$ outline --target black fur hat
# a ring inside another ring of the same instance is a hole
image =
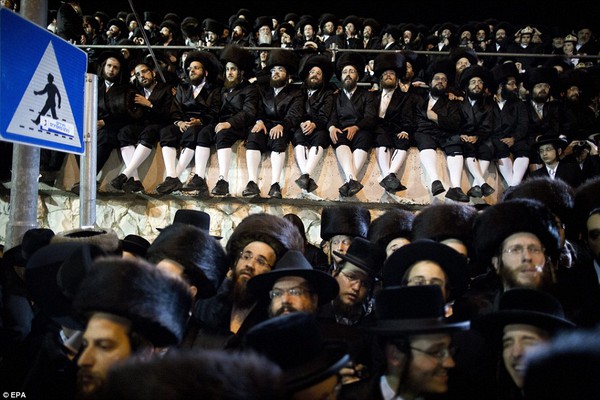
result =
[[[337,205],[323,208],[321,215],[321,231],[320,235],[323,240],[328,240],[337,235],[345,235],[353,237],[358,237],[366,238],[367,236],[371,217],[368,209],[360,206],[346,205]]]
[[[461,73],[459,85],[462,90],[466,90],[468,86],[471,79],[476,77],[481,78],[483,82],[484,88],[489,88],[492,82],[492,77],[489,71],[485,68],[481,66],[477,65],[472,65],[468,67]]]
[[[199,20],[194,17],[187,17],[183,19],[180,27],[182,32],[183,32],[184,36],[189,37],[198,37],[201,33],[201,26]]]
[[[556,89],[556,85],[558,77],[558,73],[556,69],[552,67],[538,67],[534,68],[528,69],[525,75],[524,85],[527,90],[531,91],[536,84],[541,83],[545,83],[550,84],[551,90]]]
[[[157,263],[165,259],[170,259],[182,265],[184,269],[184,274],[192,284],[198,288],[197,297],[206,298],[213,296],[222,282],[230,266],[230,260],[219,242],[212,237],[205,231],[194,226],[186,224],[172,224],[163,229],[147,250],[146,259],[151,262]]]
[[[439,242],[452,238],[461,240],[466,246],[470,247],[472,240],[472,234],[473,224],[477,215],[477,209],[471,205],[449,204],[436,204],[427,206],[415,216],[412,226],[413,240],[426,239],[430,239]]]
[[[364,75],[365,71],[365,60],[363,56],[359,53],[353,52],[343,52],[338,56],[336,64],[336,75],[339,80],[341,80],[341,75],[342,71],[346,66],[350,65],[356,68],[359,76],[360,81]]]
[[[587,233],[587,221],[593,211],[600,208],[600,196],[597,194],[600,193],[600,175],[593,178],[590,178],[577,188],[575,192],[574,218],[576,226],[577,233],[585,237]]]
[[[381,53],[376,56],[374,62],[374,73],[376,77],[380,77],[386,70],[392,70],[396,72],[397,79],[402,79],[406,73],[406,60],[403,54],[399,53],[389,53]]]
[[[224,48],[221,52],[220,59],[224,66],[228,61],[234,63],[239,69],[244,71],[246,77],[253,72],[254,62],[254,57],[251,52],[244,48],[236,45],[228,44]]]
[[[546,250],[546,254],[550,256],[553,260],[557,260],[561,246],[561,238],[559,228],[554,215],[547,206],[536,200],[530,199],[515,199],[498,203],[485,209],[475,219],[473,231],[475,255],[482,267],[488,266],[492,258],[497,255],[504,240],[511,235],[520,232],[527,232],[536,235]]]
[[[73,304],[74,309],[87,320],[96,312],[107,313],[125,318],[131,322],[133,331],[138,332],[158,348],[177,344],[182,340],[192,304],[192,296],[188,285],[181,280],[167,275],[153,265],[140,259],[126,259],[114,257],[109,257],[96,260],[81,283]]]
[[[372,221],[369,227],[367,239],[372,242],[377,244],[382,247],[384,250],[393,239],[403,237],[410,240],[412,236],[412,227],[415,216],[412,212],[398,208],[394,208],[381,215]]]
[[[328,56],[317,54],[308,54],[303,56],[299,63],[299,75],[302,80],[306,79],[310,71],[314,66],[318,67],[322,70],[323,74],[323,80],[324,84],[329,82],[333,75],[333,65]]]
[[[298,69],[298,57],[293,51],[284,49],[274,49],[269,52],[268,58],[266,64],[266,68],[269,70],[276,66],[281,66],[285,67],[288,75],[288,77],[296,73]]]
[[[226,251],[229,256],[232,260],[236,260],[243,249],[250,243],[256,241],[264,242],[274,249],[278,260],[280,259],[287,250],[295,250],[304,251],[304,241],[296,226],[289,221],[281,217],[264,213],[259,213],[250,215],[243,219],[235,229],[227,242]]]
[[[449,58],[446,57],[435,60],[428,64],[427,69],[425,73],[426,82],[430,83],[434,76],[438,73],[444,73],[448,81],[448,85],[451,85],[454,81],[456,73],[454,64]]]
[[[201,63],[204,68],[208,73],[207,80],[213,82],[218,78],[220,71],[220,63],[217,57],[211,52],[203,50],[194,50],[189,53],[186,58],[184,64],[184,68],[187,70],[192,62],[196,61]]]

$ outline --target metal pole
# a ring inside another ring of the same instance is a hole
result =
[[[84,140],[85,152],[81,159],[80,168],[80,228],[94,228],[96,221],[96,204],[97,146],[97,137],[98,79],[97,75],[93,74],[87,73],[85,83],[85,92],[84,107],[85,111],[84,120]]]
[[[9,222],[6,228],[6,234],[5,251],[20,244],[25,233],[29,230],[38,227],[37,217],[38,187],[40,148],[19,144],[15,144],[13,148],[13,154]],[[45,26],[47,15],[47,2],[40,0],[24,0],[21,4],[21,16],[41,26]]]

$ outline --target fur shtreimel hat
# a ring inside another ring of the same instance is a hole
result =
[[[376,77],[380,77],[386,70],[394,70],[398,79],[402,79],[406,73],[406,60],[403,54],[399,53],[381,53],[376,56],[374,63],[374,72]]]
[[[207,80],[210,82],[214,82],[218,78],[220,71],[221,65],[217,57],[212,53],[208,51],[202,50],[194,50],[188,54],[185,60],[184,65],[186,72],[192,62],[197,62],[201,63],[204,68],[208,73]]]
[[[550,85],[551,89],[555,88],[557,81],[558,77],[558,73],[556,69],[552,67],[539,67],[528,69],[525,74],[524,86],[528,91],[532,91],[534,86],[539,83],[546,83]]]
[[[323,208],[321,215],[321,231],[320,235],[323,240],[328,240],[337,235],[345,235],[353,237],[359,237],[366,238],[367,236],[371,217],[368,209],[360,206],[344,205],[337,205]]]
[[[188,285],[181,280],[167,275],[148,262],[138,259],[127,259],[111,257],[100,259],[94,262],[90,270],[81,283],[73,304],[74,310],[87,319],[97,312],[112,314],[129,320],[132,324],[132,330],[139,333],[157,347],[164,347],[177,344],[182,340],[192,304],[192,296]]]
[[[288,76],[293,75],[297,71],[298,67],[298,58],[294,51],[283,49],[275,49],[271,51],[270,50],[266,64],[266,68],[269,70],[276,66],[281,66],[285,67],[287,72]]]
[[[425,73],[426,82],[430,83],[434,76],[439,73],[443,73],[446,77],[448,81],[448,85],[453,84],[455,78],[456,72],[454,64],[449,58],[445,57],[434,61],[428,64],[427,69]]]
[[[558,224],[554,215],[547,206],[536,200],[528,199],[515,199],[498,203],[485,209],[475,219],[473,231],[475,255],[480,265],[485,266],[490,265],[492,257],[497,255],[504,240],[511,235],[520,232],[532,233],[540,240],[546,251],[547,255],[556,260],[559,254],[561,245],[561,238]]]
[[[197,297],[206,298],[213,296],[222,282],[230,266],[230,260],[219,242],[212,237],[205,231],[194,226],[186,224],[173,224],[163,229],[147,250],[146,259],[151,262],[156,263],[166,259],[174,261],[182,265],[184,269],[184,274],[192,285],[198,288]]]
[[[301,79],[304,80],[306,79],[310,71],[314,67],[319,67],[323,74],[323,81],[325,84],[330,81],[333,75],[333,65],[328,56],[317,54],[308,54],[303,56],[299,64],[299,74]]]
[[[244,48],[236,45],[228,44],[224,48],[221,52],[220,57],[221,62],[225,66],[227,62],[234,63],[239,69],[244,71],[246,77],[253,72],[254,62],[254,57],[251,52]]]
[[[459,85],[462,90],[466,90],[469,84],[469,81],[474,78],[480,78],[483,82],[484,89],[490,87],[492,81],[492,77],[490,72],[485,68],[481,66],[477,65],[472,65],[468,67],[461,73]]]
[[[117,254],[120,250],[120,241],[116,232],[109,228],[95,228],[93,229],[76,229],[57,233],[50,241],[52,243],[60,243],[71,242],[92,244],[102,248],[106,253]]]
[[[259,213],[250,215],[243,219],[233,232],[226,244],[226,252],[232,260],[236,260],[241,252],[249,243],[257,241],[266,243],[274,250],[278,260],[289,250],[295,250],[304,251],[304,240],[295,225],[289,221],[281,217],[264,213]]]
[[[337,59],[336,66],[336,77],[341,81],[341,75],[342,71],[345,67],[349,65],[354,67],[357,71],[359,76],[359,81],[364,75],[365,71],[365,60],[363,56],[359,53],[353,52],[342,52]]]
[[[412,228],[413,240],[428,239],[440,242],[447,239],[458,239],[469,248],[472,241],[472,234],[473,224],[477,214],[477,209],[471,205],[449,204],[434,204],[426,207],[414,217]]]
[[[410,211],[399,209],[391,209],[375,219],[370,223],[367,239],[377,244],[385,249],[392,240],[398,238],[405,238],[410,240],[412,236],[412,228],[415,215]]]

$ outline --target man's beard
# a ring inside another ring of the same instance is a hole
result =
[[[567,96],[567,102],[571,104],[571,105],[575,105],[579,104],[580,97],[579,94],[575,94],[573,95]]]
[[[335,314],[342,317],[351,319],[356,318],[361,316],[363,312],[363,306],[362,302],[357,303],[352,305],[344,303],[338,295],[332,303]]]
[[[381,84],[380,85],[382,89],[386,89],[391,90],[396,88],[397,86],[397,81],[394,79],[390,80],[381,80]]]
[[[345,90],[349,92],[353,90],[357,87],[357,81],[351,78],[346,78],[343,83],[343,87]]]
[[[499,268],[500,276],[505,287],[507,288],[528,287],[533,289],[546,290],[550,288],[552,284],[552,275],[550,270],[551,266],[549,263],[545,263],[540,267],[542,268],[541,277],[538,285],[525,285],[518,281],[517,274],[523,267],[521,266],[518,267],[517,271],[512,271],[510,270],[502,264],[501,264]]]
[[[259,34],[258,40],[258,44],[271,44],[272,42],[272,36],[268,34]]]
[[[440,97],[445,95],[446,93],[446,89],[438,89],[438,88],[434,86],[435,87],[431,87],[430,92],[433,97]]]
[[[230,89],[235,88],[239,83],[240,85],[241,79],[238,77],[237,77],[233,80],[226,79],[224,83],[224,88],[226,89]]]
[[[501,95],[504,100],[508,100],[513,101],[518,99],[518,94],[516,90],[508,90],[504,85],[501,89]]]
[[[77,374],[77,398],[81,400],[94,400],[98,398],[101,391],[102,386],[104,382],[100,377],[95,374],[84,372],[86,370],[80,369]],[[84,386],[89,388],[85,389],[84,390]],[[85,378],[85,386],[84,383],[84,376]]]
[[[234,305],[240,308],[248,308],[254,304],[256,299],[254,295],[249,292],[247,288],[247,281],[240,280],[235,270],[232,274],[232,278],[234,285],[233,296],[232,300]]]
[[[286,80],[284,79],[275,79],[271,78],[270,81],[270,86],[273,88],[280,88],[286,85]]]
[[[242,33],[235,31],[232,34],[232,39],[234,40],[238,40],[242,38]]]
[[[532,97],[533,101],[539,104],[543,104],[544,103],[548,100],[549,96],[549,94],[539,94],[538,92],[538,94]]]
[[[469,99],[477,101],[477,100],[481,100],[483,97],[483,91],[476,93],[469,91],[468,91],[467,95]]]
[[[306,82],[306,87],[310,90],[317,90],[321,88],[323,84],[322,80],[312,80],[310,77],[306,79],[305,84]]]
[[[204,76],[198,76],[194,78],[191,78],[190,76],[189,80],[192,85],[197,86],[203,82],[204,78]]]

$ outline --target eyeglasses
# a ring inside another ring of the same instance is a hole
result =
[[[519,245],[514,245],[502,251],[509,256],[513,257],[518,256],[522,256],[526,249],[529,254],[536,255],[540,255],[544,253],[545,249],[542,247],[535,245],[530,245],[526,247]]]
[[[442,280],[438,278],[435,278],[427,279],[423,276],[415,276],[407,280],[407,286],[413,286],[432,285],[436,285],[441,287],[445,287],[446,283]]]
[[[240,258],[244,261],[249,262],[254,259],[256,263],[257,264],[262,268],[267,268],[272,269],[272,265],[268,263],[268,261],[263,257],[259,255],[257,256],[253,255],[253,253],[249,251],[244,251],[240,253]]]
[[[299,287],[292,287],[294,288],[284,289],[274,289],[269,292],[269,296],[271,299],[275,299],[280,298],[286,293],[291,296],[296,297],[302,297],[309,294],[312,294],[312,291]]]
[[[340,271],[340,274],[352,285],[353,285],[359,282],[362,287],[369,288],[372,286],[372,280],[368,278],[367,279],[363,279],[357,275],[355,274],[342,271]]]
[[[442,362],[446,359],[454,356],[456,352],[456,348],[452,347],[435,350],[425,350],[413,347],[409,348],[413,350],[427,355],[436,359],[440,362]]]
[[[197,70],[202,70],[202,67],[198,66],[191,66],[187,68],[188,71]]]
[[[338,246],[341,244],[346,245],[344,246],[348,246],[351,244],[352,240],[350,239],[342,239],[344,240],[334,239],[336,240],[332,240],[332,242],[331,242],[333,246]]]

